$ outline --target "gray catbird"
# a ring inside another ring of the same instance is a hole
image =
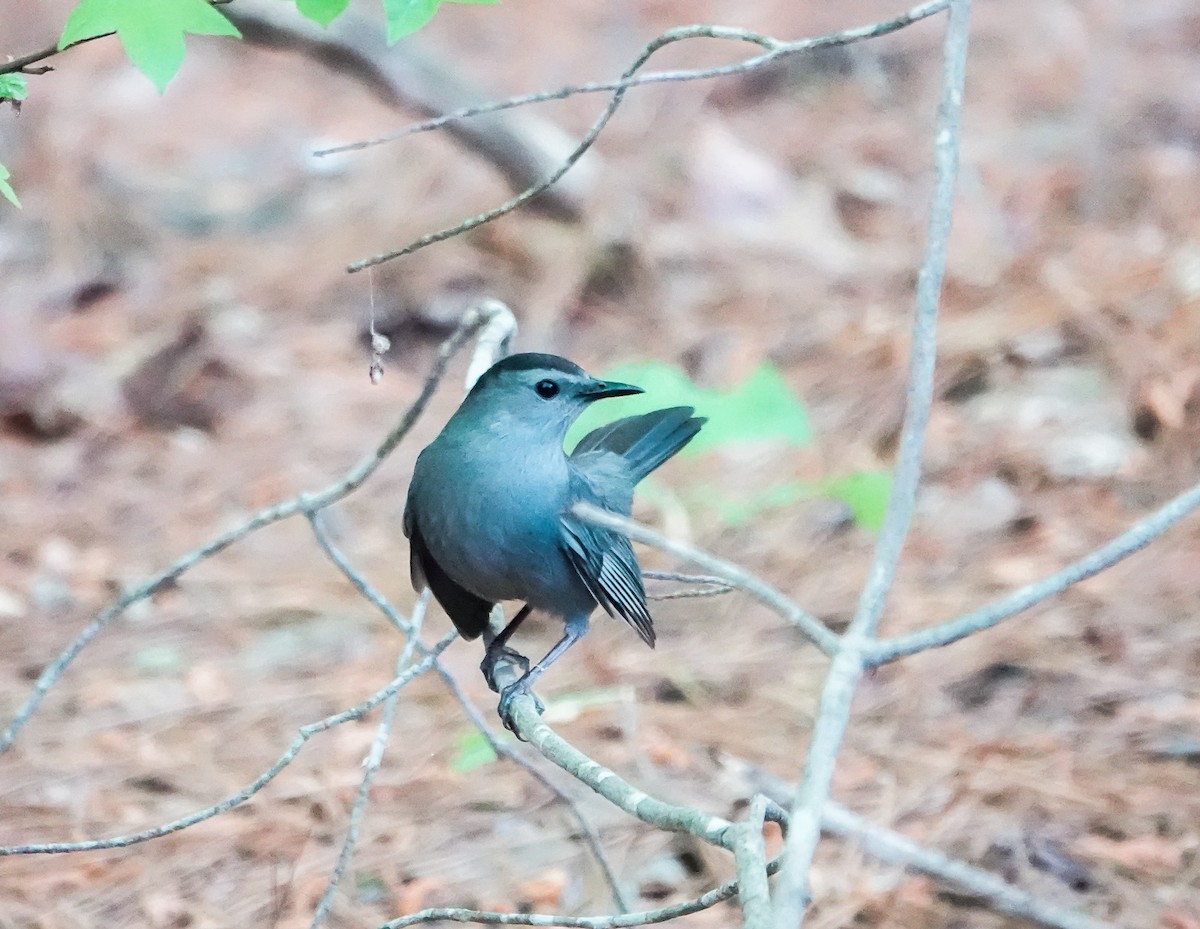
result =
[[[690,407],[676,407],[625,418],[591,431],[567,456],[563,446],[568,428],[594,400],[643,392],[639,387],[594,379],[574,363],[552,354],[524,353],[501,359],[481,376],[437,438],[418,457],[409,490],[403,524],[410,543],[410,569],[415,589],[428,586],[464,638],[473,639],[488,631],[489,612],[498,601],[525,601],[503,631],[488,643],[481,669],[495,691],[495,665],[502,655],[517,661],[526,673],[502,691],[498,712],[507,725],[511,699],[523,692],[588,629],[589,616],[597,605],[627,621],[651,648],[656,640],[638,565],[627,537],[577,519],[570,508],[583,501],[622,515],[630,514],[634,485],[691,441],[705,421]],[[533,608],[564,619],[563,638],[533,668],[505,644]]]

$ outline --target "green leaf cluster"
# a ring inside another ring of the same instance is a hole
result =
[[[2,164],[0,164],[0,196],[2,196],[16,207],[20,208],[21,204],[14,190],[9,181],[10,174],[7,168]]]
[[[0,101],[7,100],[19,102],[27,98],[28,91],[27,78],[21,74],[9,73],[0,75]]]
[[[711,449],[763,441],[776,441],[801,448],[810,443],[812,434],[807,412],[788,386],[776,366],[762,363],[744,379],[727,390],[714,390],[695,385],[679,367],[655,361],[625,364],[605,373],[605,378],[634,384],[644,389],[644,394],[610,400],[592,406],[581,418],[568,436],[568,444],[572,444],[593,428],[620,417],[634,415],[669,406],[684,405],[694,407],[698,415],[707,417],[709,422],[681,454],[695,455]]]
[[[477,730],[472,729],[460,732],[456,740],[455,753],[450,763],[451,770],[456,773],[465,773],[496,761],[498,756],[483,734]]]
[[[181,67],[185,52],[185,36],[189,34],[240,37],[240,32],[211,0],[80,0],[69,16],[57,46],[60,51],[74,44],[107,35],[116,35],[130,60],[162,93]],[[386,19],[387,38],[390,44],[418,30],[432,18],[442,3],[496,4],[499,0],[382,0]],[[350,0],[295,0],[298,12],[325,28],[347,9]],[[2,74],[0,78],[0,101],[9,100],[18,105],[28,94],[27,78],[20,74]],[[9,181],[10,173],[0,163],[0,195],[19,208],[21,203]]]
[[[621,365],[604,373],[605,379],[632,383],[645,389],[644,394],[604,401],[588,409],[567,435],[568,448],[588,431],[614,419],[673,405],[692,406],[709,420],[697,436],[681,453],[680,457],[763,442],[774,442],[793,447],[807,447],[814,438],[807,411],[776,367],[765,362],[727,390],[711,390],[695,384],[677,366],[653,361]],[[785,481],[748,494],[731,492],[727,486],[697,488],[685,497],[699,508],[713,511],[724,524],[733,527],[744,525],[763,512],[815,498],[837,499],[846,504],[858,526],[875,532],[881,524],[890,491],[890,475],[870,470],[834,476],[814,483]],[[664,495],[662,489],[649,480],[639,488],[648,500]]]
[[[239,31],[219,9],[207,0],[79,0],[69,17],[58,44],[60,50],[79,42],[105,35],[116,34],[130,61],[150,79],[161,93],[180,68],[185,54],[185,36],[189,34],[241,37]],[[443,3],[495,4],[499,0],[382,0],[386,21],[387,38],[390,44],[416,31],[429,22]],[[325,28],[346,10],[349,0],[295,0],[298,12]],[[0,89],[0,96],[21,99]]]
[[[225,16],[205,0],[82,0],[71,13],[58,44],[59,50],[84,40],[112,33],[117,35],[130,61],[150,79],[161,93],[182,64],[185,50],[184,38],[186,34],[222,35],[240,37],[240,33]]]
[[[453,2],[486,5],[496,4],[499,0],[383,0],[387,29],[387,38],[389,43],[393,43],[404,37],[417,31],[429,22],[443,3]]]

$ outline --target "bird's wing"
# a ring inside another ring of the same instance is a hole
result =
[[[584,522],[567,511],[560,519],[563,549],[576,572],[596,600],[610,615],[622,618],[631,625],[648,645],[655,646],[655,633],[648,610],[640,569],[627,536]],[[588,474],[577,471],[573,474],[572,499],[628,514],[632,485],[626,477],[614,474],[614,480],[607,480],[604,474]],[[611,483],[616,489],[606,494],[602,488]]]
[[[706,419],[694,416],[693,407],[674,407],[620,419],[595,429],[582,438],[571,453],[573,461],[596,452],[609,452],[620,456],[624,461],[631,480],[634,485],[685,446],[699,431]]]
[[[459,633],[464,639],[471,640],[480,636],[487,627],[492,604],[461,587],[443,571],[429,551],[421,534],[410,496],[403,518],[403,529],[410,542],[410,574],[414,588],[419,591],[428,586],[451,620]]]

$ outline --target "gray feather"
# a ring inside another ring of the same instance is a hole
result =
[[[621,419],[594,430],[582,438],[570,455],[573,460],[597,451],[615,453],[623,458],[632,483],[637,483],[684,447],[699,431],[707,419],[694,416],[694,407],[673,407]]]

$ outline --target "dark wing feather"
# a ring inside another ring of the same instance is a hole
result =
[[[572,460],[592,452],[611,452],[622,457],[634,485],[685,446],[699,431],[706,419],[694,416],[693,407],[673,407],[621,419],[600,427],[584,436],[571,453]]]
[[[419,591],[428,586],[451,620],[459,633],[464,639],[471,640],[480,636],[487,627],[492,604],[462,588],[446,574],[428,551],[410,506],[405,511],[403,524],[405,533],[410,539],[410,573],[414,589]]]
[[[648,609],[640,570],[629,540],[626,536],[583,522],[568,512],[560,518],[563,549],[576,572],[597,602],[612,616],[622,618],[631,625],[648,645],[655,646],[655,633]],[[606,502],[585,477],[577,474],[575,500],[585,500],[599,506],[605,506]],[[610,505],[606,508],[629,510],[627,501],[624,508]]]

